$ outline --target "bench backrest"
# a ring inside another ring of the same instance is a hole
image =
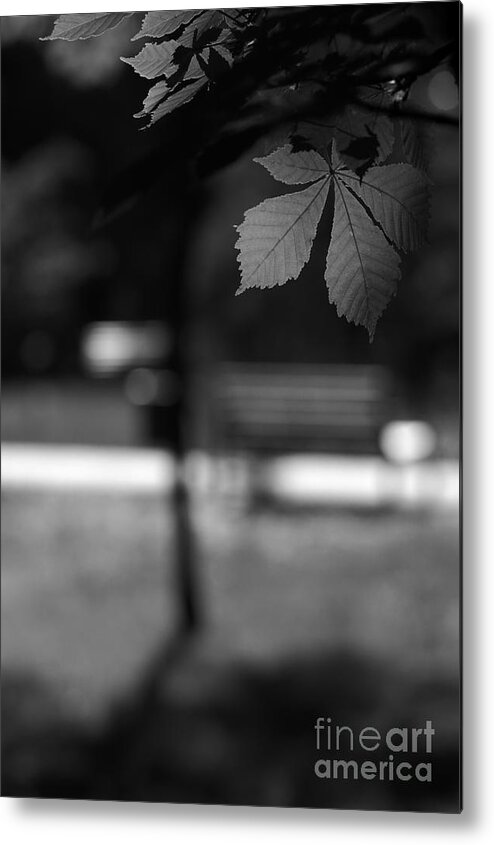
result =
[[[330,452],[344,454],[376,454],[379,450],[379,433],[390,417],[391,385],[389,375],[384,368],[368,365],[284,365],[229,364],[218,372],[215,384],[215,397],[221,446],[228,451],[260,452],[273,454],[287,452]]]

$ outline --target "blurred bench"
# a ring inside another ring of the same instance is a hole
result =
[[[392,403],[390,374],[384,367],[366,364],[278,364],[229,362],[216,368],[212,379],[203,373],[189,374],[188,392],[194,396],[193,411],[188,425],[190,446],[208,448],[213,440],[219,453],[266,456],[293,453],[329,453],[345,455],[374,455],[380,453],[379,440],[382,429],[391,418]],[[172,443],[176,422],[176,397],[183,389],[169,363],[170,330],[158,321],[128,323],[118,322],[99,323],[89,326],[83,340],[83,361],[88,372],[97,377],[123,377],[123,389],[128,400],[145,414],[148,433],[154,441],[163,444]],[[197,417],[202,416],[204,403],[210,405],[212,429],[207,434],[197,436]]]
[[[374,455],[380,453],[379,438],[382,428],[391,418],[392,398],[390,377],[386,369],[372,365],[344,365],[240,364],[236,363],[224,366],[218,371],[215,383],[216,426],[221,450],[230,453],[258,454],[267,456],[288,453],[321,452],[346,455]]]

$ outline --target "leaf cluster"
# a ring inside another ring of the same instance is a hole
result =
[[[138,75],[152,84],[136,117],[151,126],[183,109],[197,109],[197,131],[183,143],[190,173],[203,178],[251,149],[264,153],[257,160],[276,179],[290,186],[307,186],[267,200],[245,214],[237,243],[241,280],[239,293],[253,287],[272,287],[296,278],[308,261],[321,217],[328,200],[333,210],[325,278],[330,302],[349,320],[366,327],[372,339],[379,318],[396,289],[400,274],[400,254],[419,248],[426,238],[429,195],[426,150],[421,129],[424,116],[407,109],[408,93],[416,78],[442,63],[456,61],[457,45],[432,39],[410,3],[385,5],[157,11],[136,15],[135,42],[144,42],[134,57],[123,59]],[[128,17],[128,13],[60,15],[49,38],[77,39],[98,37]],[[458,4],[432,3],[427,6],[450,7]]]

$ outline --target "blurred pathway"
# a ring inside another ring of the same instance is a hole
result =
[[[272,459],[262,466],[261,484],[263,491],[286,503],[308,505],[381,506],[392,505],[457,508],[459,500],[459,463],[454,460],[434,460],[399,468],[378,457],[355,457],[322,455],[306,456],[300,455]],[[173,461],[171,456],[157,449],[8,443],[2,445],[2,484],[5,489],[78,490],[123,491],[133,493],[167,493],[173,481]],[[218,461],[201,452],[190,455],[188,468],[193,490],[199,494],[208,494],[212,491],[229,496],[233,493],[242,494],[248,484],[247,465],[241,461]]]

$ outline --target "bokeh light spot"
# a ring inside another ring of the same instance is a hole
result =
[[[449,71],[438,71],[432,78],[429,83],[428,90],[428,95],[431,102],[436,108],[442,111],[450,111],[457,107],[458,103],[458,89],[453,76]]]

